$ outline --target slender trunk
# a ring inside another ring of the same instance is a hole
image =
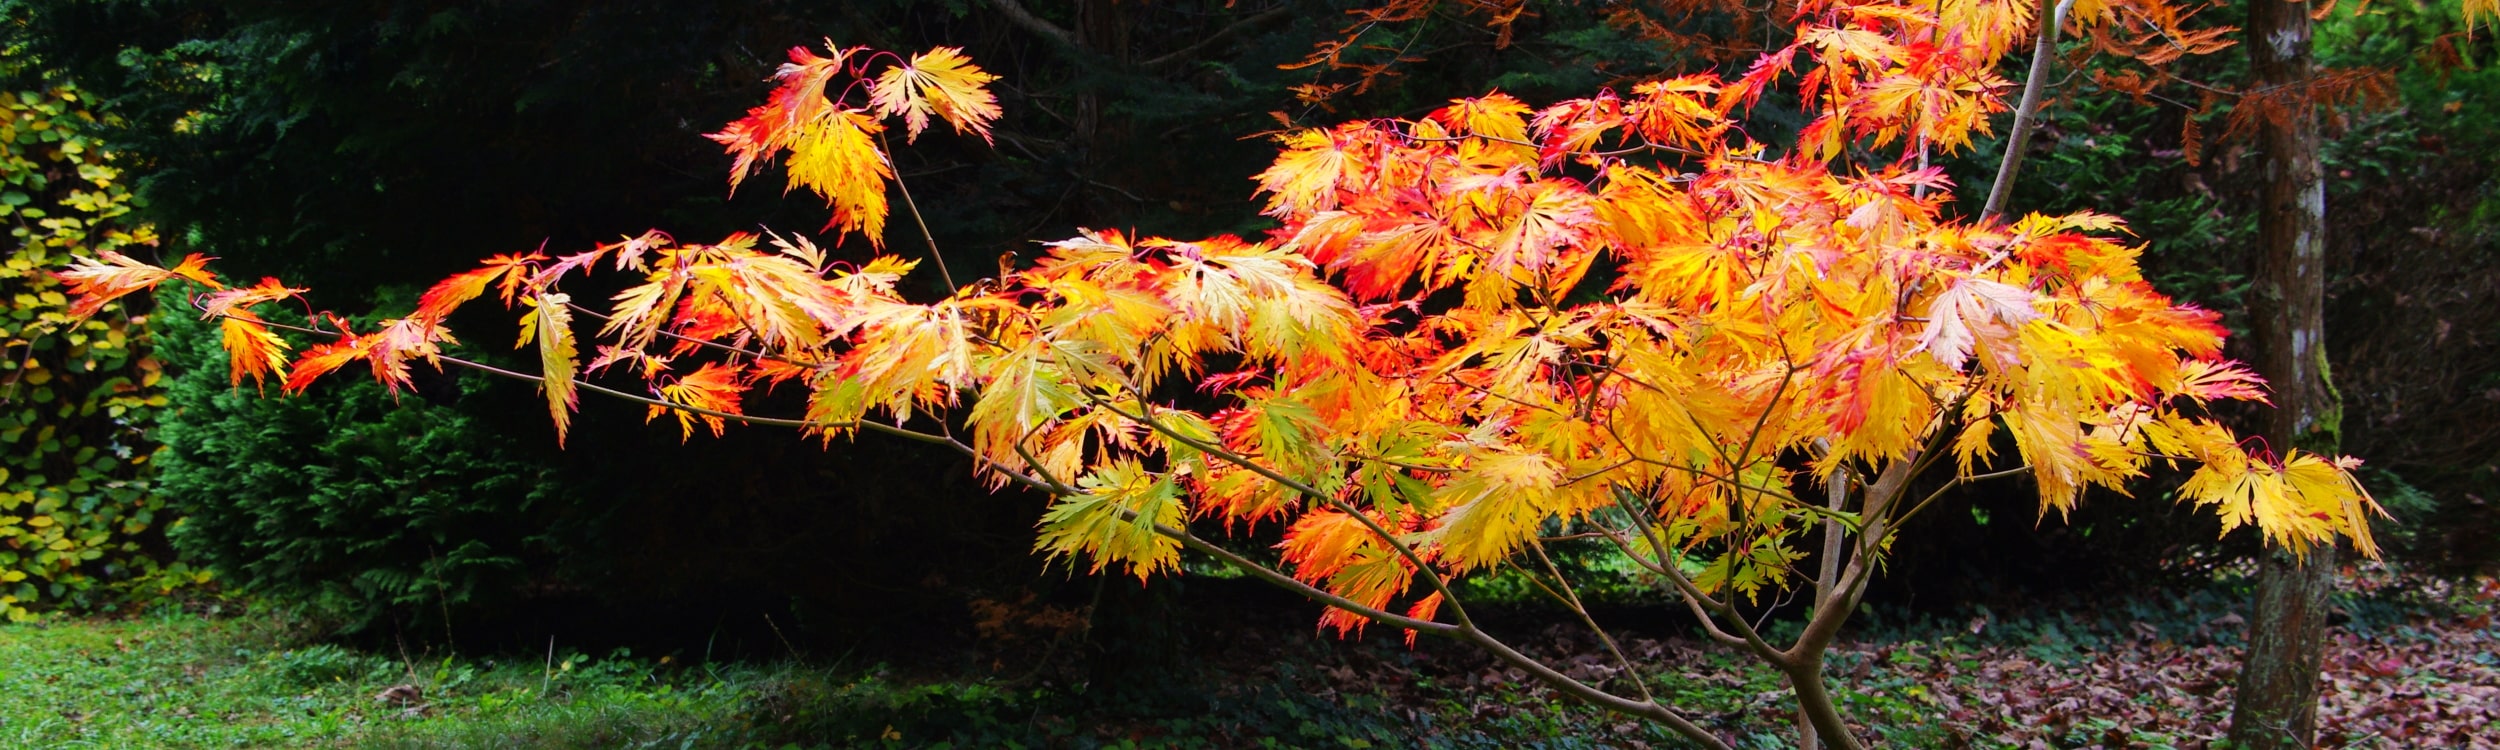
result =
[[[1815,585],[1815,603],[1818,610],[1836,602],[1834,594],[1839,582],[1840,564],[1846,541],[1845,531],[1836,519],[1823,522],[1823,542]],[[1825,479],[1827,508],[1836,513],[1844,510],[1849,492],[1849,473],[1844,469],[1835,469]],[[1812,715],[1801,700],[1798,716],[1800,738],[1798,750],[1819,750],[1822,744]]]
[[[2259,221],[2259,262],[2250,308],[2259,371],[2273,384],[2275,409],[2267,418],[2263,436],[2278,454],[2297,448],[2329,453],[2336,449],[2341,406],[2328,378],[2323,338],[2324,268],[2324,205],[2319,122],[2309,91],[2313,76],[2310,6],[2283,0],[2254,0],[2248,27],[2256,90],[2289,99],[2283,119],[2263,121],[2258,132],[2264,172]],[[2313,745],[2328,598],[2333,588],[2337,551],[2327,547],[2298,562],[2280,553],[2268,553],[2261,565],[2246,654],[2233,711],[2231,739],[2248,748],[2307,748]]]
[[[1787,673],[1797,697],[1801,714],[1814,729],[1819,740],[1838,750],[1859,750],[1863,747],[1848,728],[1844,715],[1828,691],[1823,670],[1825,653],[1820,647],[1809,653],[1799,654],[1799,661]]]
[[[2303,562],[2276,551],[2267,553],[2261,565],[2248,643],[2233,709],[2230,737],[2246,749],[2313,747],[2328,601],[2335,579],[2335,549],[2330,547],[2316,550]]]

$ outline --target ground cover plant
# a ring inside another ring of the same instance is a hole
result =
[[[1805,741],[1859,746],[1826,680],[1828,652],[1902,523],[1942,496],[1907,491],[1926,467],[1953,466],[1951,485],[2019,475],[2038,487],[2041,513],[2070,507],[2090,485],[2119,490],[2158,462],[2193,467],[2180,495],[2295,552],[2349,542],[2369,555],[2372,502],[2350,475],[2357,461],[2243,441],[2203,413],[2208,401],[2263,399],[2258,378],[2222,358],[2214,314],[2176,303],[2145,285],[2110,216],[2008,216],[2002,203],[2057,35],[2045,32],[2021,103],[1993,69],[2035,29],[2059,29],[2058,16],[2015,4],[1874,4],[1801,7],[1796,39],[1737,76],[1689,75],[1536,108],[1500,93],[1459,101],[1422,119],[1364,121],[1285,133],[1276,165],[1258,178],[1278,227],[1266,240],[1135,238],[1105,229],[1058,242],[1031,268],[1003,258],[997,274],[922,303],[899,291],[915,260],[840,261],[805,236],[737,234],[716,244],[683,243],[659,231],[574,254],[507,254],[432,287],[411,314],[365,332],[333,315],[300,330],[332,340],[291,346],[253,308],[303,293],[275,279],[228,288],[195,255],[166,268],[111,254],[66,271],[83,309],[174,279],[206,287],[195,303],[221,325],[237,383],[275,378],[291,391],[358,360],[393,390],[409,386],[412,363],[459,363],[541,383],[560,442],[582,391],[643,402],[691,436],[734,420],[799,427],[830,440],[864,430],[947,446],[972,457],[983,477],[1056,495],[1036,548],[1144,577],[1174,568],[1184,547],[1329,605],[1321,621],[1346,633],[1373,623],[1466,641],[1553,688],[1712,747],[1724,746],[1615,648],[1621,671],[1587,677],[1527,655],[1475,622],[1451,581],[1482,571],[1519,568],[1613,645],[1545,548],[1570,539],[1608,542],[1658,578],[1719,643],[1773,666],[1796,696]],[[835,232],[882,244],[890,190],[911,208],[887,156],[889,127],[914,141],[937,122],[982,138],[998,112],[988,74],[948,47],[912,56],[835,46],[793,50],[770,101],[712,136],[733,154],[732,186],[786,151],[791,182],[826,198]],[[445,354],[451,312],[490,291],[523,314],[521,344],[540,354],[540,374],[514,373]],[[2010,107],[2015,140],[1988,205],[1967,216],[1947,209],[1950,181],[1928,158],[1964,147]],[[1730,117],[1797,73],[1800,95],[1817,110],[1793,149],[1774,155]],[[1191,530],[1192,519],[1233,530],[1272,522],[1287,529],[1280,563],[1240,555]],[[576,303],[562,285],[609,266],[640,276],[605,313]],[[808,393],[804,418],[749,416],[740,404],[791,381]],[[1792,594],[1808,597],[1804,628],[1776,639],[1754,620]],[[609,368],[647,383],[646,396],[585,379]],[[574,320],[603,323],[586,367]],[[2077,22],[2116,22],[2104,5]]]

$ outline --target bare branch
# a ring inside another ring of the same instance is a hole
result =
[[[1980,217],[1982,224],[1998,217],[2006,207],[2015,177],[2019,170],[2056,51],[2056,40],[2072,0],[2042,0],[2041,24],[2023,95],[2017,106],[2000,167]]]
[[[1285,5],[1235,21],[1189,46],[1144,61],[1141,66],[1148,69],[1158,69],[1193,60],[1198,53],[1240,34],[1291,17],[1291,5]]]
[[[1034,15],[1015,0],[988,0],[989,4],[1011,23],[1068,48],[1083,50],[1083,46],[1074,33],[1049,22]]]

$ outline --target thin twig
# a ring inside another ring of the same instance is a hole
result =
[[[950,296],[960,288],[952,278],[937,242],[916,204],[911,192],[897,169],[894,183],[916,225],[928,246],[932,257],[936,262],[942,279],[947,286]],[[892,151],[889,137],[880,131],[879,138],[890,164]]]
[[[1536,557],[1554,577],[1567,598],[1567,604],[1588,628],[1595,634],[1611,653],[1640,691],[1644,700],[1655,701],[1645,679],[1637,666],[1624,654],[1610,634],[1596,622],[1558,567],[1549,556],[1541,542],[1531,540],[1529,546],[1534,552]]]

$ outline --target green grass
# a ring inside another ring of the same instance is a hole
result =
[[[897,677],[882,667],[835,669],[788,664],[691,666],[615,653],[601,658],[559,651],[553,658],[512,661],[454,658],[408,660],[308,642],[281,617],[158,614],[128,619],[58,619],[0,628],[0,747],[13,748],[853,748],[1399,747],[1412,728],[1374,697],[1325,698],[1274,685],[1255,685],[1208,697],[1186,710],[1136,711],[1087,700],[1080,690],[1007,684],[979,679],[926,682]],[[402,684],[416,686],[423,697],[399,704],[376,697]]]
[[[0,628],[0,746],[19,748],[397,747],[718,747],[756,744],[723,730],[742,726],[738,713],[769,681],[769,672],[746,667],[726,675],[665,668],[635,660],[562,656],[556,666],[447,660],[415,665],[326,645],[298,645],[280,621],[265,617],[212,619],[189,615],[160,615],[124,620],[64,620]],[[416,685],[423,696],[405,704],[377,700],[377,695],[396,685]]]

